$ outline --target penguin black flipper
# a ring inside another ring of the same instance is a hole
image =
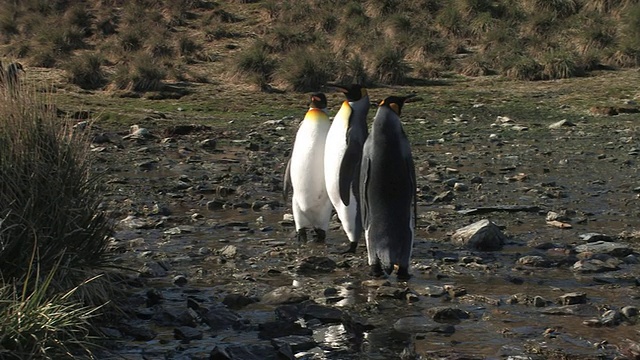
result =
[[[293,190],[293,186],[292,185],[290,172],[291,164],[291,158],[290,158],[287,163],[287,164],[284,177],[283,194],[283,198],[285,202],[288,198],[288,196],[290,189]]]
[[[368,226],[368,222],[369,207],[367,194],[369,181],[370,169],[370,159],[366,156],[364,156],[361,166],[361,171],[360,182],[362,185],[360,196],[360,208],[361,212],[362,226],[366,229]]]
[[[353,191],[355,196],[358,196],[357,178],[359,174],[360,163],[362,158],[362,144],[358,141],[354,139],[348,139],[347,143],[347,147],[341,162],[339,173],[339,191],[342,202],[348,207],[350,203],[350,192],[352,189],[352,185],[354,185]]]

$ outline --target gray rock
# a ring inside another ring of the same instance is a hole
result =
[[[579,237],[586,242],[591,242],[602,241],[609,242],[613,241],[613,237],[604,234],[598,233],[586,233],[584,234],[580,234]]]
[[[434,203],[439,202],[449,202],[454,199],[455,196],[453,192],[451,191],[445,191],[435,196],[433,200]]]
[[[632,253],[633,250],[626,244],[612,242],[602,241],[597,241],[593,242],[590,242],[586,244],[579,245],[575,247],[575,251],[579,253],[585,253],[585,252],[597,254],[606,254],[617,257],[624,257]]]
[[[193,309],[173,306],[163,306],[154,314],[153,319],[154,323],[163,326],[179,326],[196,327],[199,322],[197,313]]]
[[[301,313],[307,318],[312,318],[320,320],[323,323],[340,323],[343,317],[343,312],[339,309],[334,307],[328,306],[313,303],[309,303],[303,308]]]
[[[296,271],[298,274],[302,274],[306,275],[318,273],[329,273],[335,270],[336,266],[337,266],[335,261],[327,257],[311,256],[301,260],[298,265]]]
[[[396,321],[393,325],[394,329],[399,332],[411,334],[431,332],[435,328],[439,325],[429,318],[420,314],[415,316],[410,316],[401,318]]]
[[[229,294],[225,296],[222,302],[225,305],[229,308],[235,310],[243,308],[250,304],[257,302],[259,300],[249,297],[242,294]]]
[[[180,327],[174,328],[174,338],[183,342],[188,342],[194,340],[201,340],[203,337],[203,332],[195,328],[186,326],[182,326]]]
[[[432,297],[438,297],[442,296],[446,294],[444,287],[435,285],[428,285],[417,289],[417,292],[421,295]]]
[[[553,264],[551,262],[541,256],[535,255],[527,255],[529,256],[524,256],[518,259],[517,262],[518,265],[530,266],[535,267],[549,267]]]
[[[314,348],[317,344],[317,343],[312,336],[294,335],[290,335],[288,336],[280,337],[272,339],[272,343],[277,349],[281,349],[285,344],[289,346],[294,353],[296,353]]]
[[[392,284],[386,279],[367,279],[369,280],[365,280],[361,283],[363,287],[373,287],[377,288],[383,286],[389,286]]]
[[[619,270],[619,267],[615,264],[596,259],[584,259],[578,261],[573,265],[572,270],[581,273],[598,273]]]
[[[187,284],[188,283],[188,279],[183,275],[176,275],[173,280],[173,283],[178,286],[183,286]]]
[[[201,308],[197,310],[203,322],[209,326],[213,331],[233,328],[240,325],[241,316],[227,308],[223,305],[219,304],[215,304],[207,308]]]
[[[564,119],[563,119],[548,126],[549,129],[558,129],[564,127],[573,127],[577,125],[568,120]]]
[[[588,316],[593,316],[598,314],[598,309],[592,305],[584,304],[577,304],[573,305],[569,305],[550,307],[545,308],[541,310],[541,313],[549,315],[561,315]]]
[[[533,305],[536,307],[546,307],[549,302],[542,297],[540,296],[535,296],[533,299]]]
[[[406,295],[410,290],[404,287],[403,289],[391,286],[380,286],[376,291],[376,296],[383,298],[405,299]]]
[[[467,312],[461,309],[443,306],[441,307],[434,307],[427,310],[427,313],[431,316],[434,321],[441,323],[451,323],[456,324],[460,322],[461,320],[470,318],[470,314]]]
[[[471,249],[483,251],[489,251],[501,249],[506,241],[506,238],[497,225],[489,220],[485,219],[459,229],[450,237],[454,245],[460,246],[464,246]]]
[[[146,326],[142,326],[126,324],[122,324],[118,330],[126,336],[131,337],[136,341],[148,341],[153,340],[157,336],[157,332]]]
[[[261,303],[274,305],[281,304],[288,304],[299,303],[309,299],[309,295],[301,293],[300,289],[295,289],[288,286],[281,286],[262,296]]]
[[[210,354],[209,360],[275,360],[279,359],[277,352],[272,345],[254,344],[243,344],[239,345],[233,344],[227,345],[216,345]]]
[[[225,245],[220,251],[220,255],[226,258],[235,258],[238,252],[237,246],[233,245]]]
[[[280,338],[293,335],[302,336],[308,336],[313,334],[313,331],[311,329],[304,327],[296,322],[279,320],[281,321],[275,321],[263,323],[258,325],[259,332],[257,336],[261,339],[267,339]]]
[[[621,309],[622,316],[623,315],[628,319],[634,318],[634,317],[638,316],[639,312],[638,307],[634,306],[626,306]]]
[[[587,298],[586,293],[572,292],[573,293],[568,293],[560,296],[559,298],[558,296],[558,303],[561,305],[566,305],[583,304],[587,303]]]

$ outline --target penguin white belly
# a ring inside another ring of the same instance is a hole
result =
[[[290,174],[293,191],[293,197],[292,206],[297,230],[311,226],[326,231],[331,214],[331,204],[326,190],[324,168],[324,154],[326,138],[330,124],[327,118],[327,121],[303,121],[298,131],[292,152]]]
[[[326,187],[328,195],[342,224],[344,230],[348,237],[350,242],[357,242],[356,234],[357,218],[357,204],[353,189],[350,190],[350,202],[348,207],[343,203],[340,196],[339,181],[340,167],[347,147],[346,140],[346,133],[348,125],[348,116],[344,117],[338,114],[334,119],[328,134],[325,149],[324,167]]]

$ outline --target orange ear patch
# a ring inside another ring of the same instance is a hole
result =
[[[388,105],[390,106],[389,107],[397,114],[399,114],[400,109],[399,108],[398,104],[396,103],[392,103]]]

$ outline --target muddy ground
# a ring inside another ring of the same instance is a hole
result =
[[[636,308],[639,297],[640,184],[638,170],[640,113],[637,71],[602,73],[598,77],[546,82],[518,83],[495,80],[447,79],[417,87],[370,89],[374,100],[393,94],[418,93],[422,101],[405,105],[402,119],[411,144],[418,175],[419,218],[412,260],[413,278],[408,282],[371,282],[363,240],[354,256],[339,254],[348,244],[338,221],[333,219],[326,244],[299,244],[294,240],[289,201],[282,200],[282,175],[297,126],[306,109],[306,94],[264,94],[241,90],[193,88],[191,95],[171,100],[132,99],[95,93],[75,93],[70,90],[58,91],[62,110],[84,109],[98,119],[91,130],[97,135],[93,147],[97,170],[105,173],[105,206],[118,224],[112,245],[117,264],[141,271],[131,301],[134,317],[111,329],[118,345],[112,358],[141,359],[237,359],[270,358],[260,346],[280,351],[278,356],[312,359],[589,359],[638,358],[640,351]],[[459,228],[485,218],[497,224],[508,239],[501,251],[482,252],[453,245],[449,236]],[[196,310],[224,302],[235,319],[226,326],[204,321],[201,312],[190,321],[165,320],[171,309]],[[311,333],[283,340],[290,348],[275,346],[286,332],[268,337],[260,333],[282,319],[285,304],[297,306],[294,320]],[[313,315],[302,306],[321,304],[323,311],[339,310],[339,317]],[[343,95],[329,94],[330,111],[335,115]],[[598,249],[578,246],[598,240],[606,241]],[[131,124],[149,130],[132,136]]]

